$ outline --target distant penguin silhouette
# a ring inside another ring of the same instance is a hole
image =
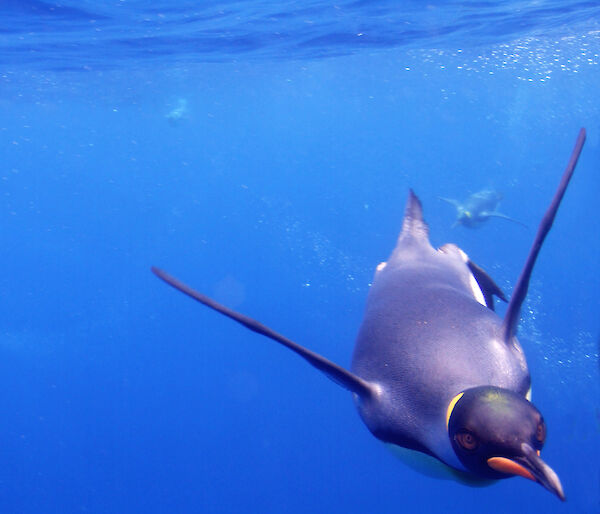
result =
[[[501,218],[516,223],[525,227],[526,225],[496,210],[503,196],[500,193],[490,189],[485,189],[471,195],[462,203],[457,200],[439,197],[442,200],[454,206],[457,212],[457,217],[453,227],[457,225],[462,225],[471,228],[479,227],[483,223],[493,217]]]
[[[581,129],[572,155],[556,193],[541,223],[503,319],[495,315],[493,295],[504,299],[502,292],[489,276],[455,245],[447,244],[436,250],[431,246],[419,199],[410,191],[400,236],[388,261],[379,265],[371,288],[349,371],[263,325],[210,299],[157,268],[151,268],[156,275],[183,293],[254,331],[276,341],[299,355],[338,384],[352,392],[360,416],[372,434],[422,470],[451,477],[467,483],[486,483],[518,475],[535,481],[564,500],[564,494],[558,475],[539,457],[546,438],[546,425],[540,412],[530,401],[530,377],[524,354],[515,334],[533,267],[542,244],[551,226],[585,141],[585,130]]]
[[[188,101],[184,98],[179,98],[176,103],[176,105],[164,116],[172,126],[176,126],[184,120],[188,119],[189,115]]]

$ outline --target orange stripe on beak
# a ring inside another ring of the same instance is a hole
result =
[[[492,457],[487,460],[488,465],[493,469],[500,472],[514,475],[518,475],[536,482],[536,480],[533,475],[525,468],[516,462],[507,458],[501,457]]]

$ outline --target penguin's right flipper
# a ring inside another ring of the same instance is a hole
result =
[[[456,208],[458,209],[458,208],[461,204],[457,200],[445,198],[446,197],[439,197],[437,198],[448,203],[452,205]]]
[[[197,301],[236,321],[251,330],[274,340],[293,351],[305,359],[313,366],[321,371],[332,380],[338,384],[363,398],[367,397],[375,393],[375,387],[370,383],[364,380],[320,355],[290,340],[257,321],[249,317],[225,307],[214,300],[196,291],[160,269],[153,267],[151,269],[153,273],[168,284]]]

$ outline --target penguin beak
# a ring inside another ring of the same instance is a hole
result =
[[[555,494],[563,501],[565,501],[565,496],[559,479],[556,473],[543,461],[535,450],[529,445],[523,442],[521,448],[523,455],[512,459],[501,457],[493,457],[487,460],[488,465],[493,469],[502,473],[517,475],[527,478],[536,482]]]

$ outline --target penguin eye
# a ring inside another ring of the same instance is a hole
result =
[[[536,433],[535,437],[538,442],[542,443],[545,441],[546,435],[546,426],[544,422],[540,420],[540,422],[537,426]]]
[[[475,436],[469,432],[463,431],[457,433],[455,437],[460,446],[467,450],[472,451],[476,449],[478,445],[478,442]]]

